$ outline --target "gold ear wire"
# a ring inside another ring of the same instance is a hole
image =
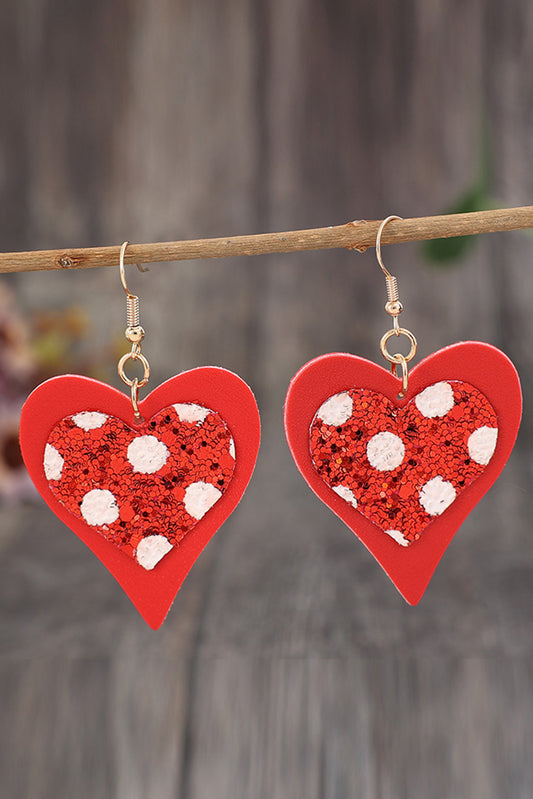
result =
[[[385,275],[387,292],[387,302],[385,309],[389,315],[393,316],[395,329],[399,328],[397,318],[403,309],[401,301],[400,303],[398,286],[396,277],[392,275],[383,263],[381,251],[381,236],[386,225],[393,220],[401,220],[402,218],[396,215],[390,215],[382,221],[376,236],[376,256],[380,267]]]
[[[382,221],[379,227],[376,237],[376,254],[378,262],[380,266],[386,277],[391,278],[393,277],[385,266],[382,259],[381,250],[381,238],[383,231],[385,227],[390,221],[397,220],[401,220],[402,217],[395,215],[390,215]]]
[[[131,388],[131,398],[134,415],[138,421],[141,417],[138,405],[138,392],[140,388],[147,384],[150,376],[150,369],[148,361],[141,352],[141,343],[146,333],[140,324],[140,306],[139,297],[130,292],[126,283],[124,262],[125,252],[129,242],[125,241],[120,247],[119,268],[121,282],[126,294],[126,306],[127,326],[125,332],[125,336],[132,346],[130,352],[125,354],[118,362],[118,373],[123,382]],[[143,368],[143,375],[141,379],[137,378],[130,379],[125,372],[125,366],[128,360],[139,360]],[[141,265],[137,264],[139,271],[144,272],[149,271]]]
[[[410,331],[399,326],[398,317],[403,310],[403,306],[400,300],[397,280],[384,265],[381,252],[381,236],[386,225],[393,220],[401,220],[398,215],[390,215],[381,222],[376,237],[376,256],[380,267],[385,275],[387,294],[386,312],[393,318],[393,328],[385,333],[380,342],[380,349],[383,355],[391,364],[391,371],[396,376],[397,365],[401,366],[402,374],[402,388],[398,395],[402,399],[408,391],[408,362],[412,360],[416,354],[417,348],[417,340]],[[405,356],[400,353],[390,354],[387,348],[387,343],[391,337],[405,335],[411,344],[409,353]]]
[[[129,291],[126,281],[125,272],[125,265],[124,263],[126,247],[130,245],[128,241],[124,241],[120,248],[119,265],[120,274],[121,282],[126,293],[127,297],[132,297],[136,296]],[[142,264],[136,264],[139,271],[143,273],[147,272],[150,270]]]

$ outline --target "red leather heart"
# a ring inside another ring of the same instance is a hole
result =
[[[409,391],[404,399],[397,398],[399,381],[385,369],[357,356],[342,354],[323,355],[306,364],[291,381],[285,404],[285,428],[290,450],[301,473],[314,492],[350,527],[369,549],[407,601],[414,605],[420,600],[439,561],[462,521],[498,477],[514,445],[521,417],[521,393],[518,375],[512,363],[502,352],[485,343],[467,342],[450,346],[430,356],[409,372]],[[450,406],[446,411],[446,395],[431,406],[444,383],[453,392]],[[497,440],[493,455],[491,449],[497,428]],[[481,433],[469,438],[479,428]],[[436,384],[441,387],[425,391]]]
[[[68,375],[47,380],[32,393],[23,407],[20,429],[21,448],[30,476],[50,508],[86,543],[118,581],[149,625],[156,630],[162,623],[180,586],[203,548],[238,504],[254,470],[260,439],[260,425],[257,404],[249,387],[237,375],[218,367],[201,367],[169,379],[138,404],[143,421],[135,421],[129,397],[113,388],[90,378]]]

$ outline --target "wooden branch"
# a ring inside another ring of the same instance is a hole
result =
[[[375,244],[377,231],[381,221],[358,220],[341,225],[306,230],[184,241],[141,244],[132,244],[126,249],[125,264],[150,263],[183,260],[218,258],[311,250],[342,248],[352,249],[362,252]],[[397,243],[521,229],[533,227],[533,206],[520,207],[459,214],[396,220],[387,225],[382,236],[382,245]],[[120,245],[87,248],[6,253],[0,253],[0,273],[5,273],[113,266],[118,265]]]

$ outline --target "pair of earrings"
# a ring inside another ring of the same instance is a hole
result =
[[[130,398],[111,387],[86,377],[69,375],[48,379],[31,394],[22,411],[20,430],[22,454],[33,481],[48,505],[90,548],[116,578],[151,628],[160,627],[180,586],[202,549],[238,504],[252,475],[260,442],[260,416],[252,391],[237,375],[218,367],[200,367],[171,378],[139,402],[138,392],[149,381],[150,367],[141,350],[144,334],[139,315],[139,298],[128,291],[124,271],[125,241],[120,250],[120,274],[127,300],[126,337],[132,349],[119,360],[118,373],[130,389]],[[325,355],[308,362],[292,379],[285,402],[285,432],[296,465],[315,494],[339,516],[366,545],[410,605],[418,603],[438,563],[462,521],[498,477],[513,448],[521,418],[521,390],[516,368],[500,350],[481,342],[461,342],[434,353],[409,372],[418,345],[412,332],[398,325],[402,309],[395,277],[386,270],[381,257],[381,234],[392,216],[381,222],[376,241],[376,254],[386,279],[388,300],[385,309],[394,322],[381,339],[380,350],[391,366],[391,372],[355,355],[339,353]],[[389,351],[389,341],[406,336],[410,347],[407,356]],[[140,363],[143,378],[129,378],[125,370],[130,361]]]

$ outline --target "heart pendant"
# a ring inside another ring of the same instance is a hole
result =
[[[20,431],[22,453],[32,480],[51,509],[82,539],[112,573],[151,627],[160,627],[179,588],[202,549],[238,504],[254,469],[260,438],[259,413],[251,390],[237,375],[217,367],[201,367],[171,378],[138,404],[142,419],[136,422],[129,398],[112,387],[82,376],[64,376],[51,379],[32,392],[22,411]]]
[[[329,354],[307,363],[292,380],[285,403],[285,427],[288,443],[297,466],[314,492],[339,516],[366,545],[410,605],[419,602],[438,563],[462,521],[498,477],[513,448],[521,418],[521,392],[517,372],[507,356],[490,345],[474,342],[455,344],[430,356],[409,372],[409,391],[401,400],[398,396],[398,381],[387,370],[355,355]]]

